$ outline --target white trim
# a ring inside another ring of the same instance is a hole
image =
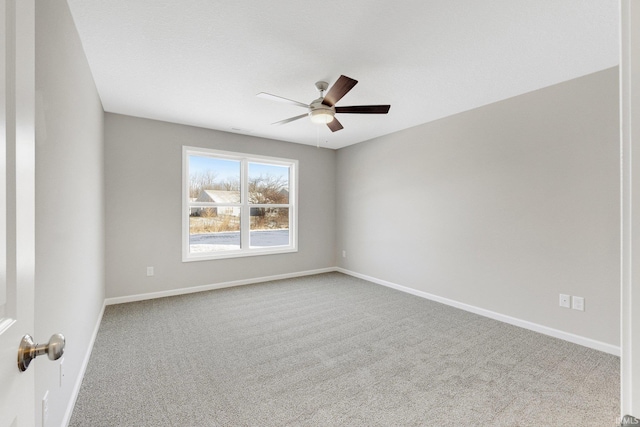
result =
[[[420,297],[441,303],[499,321],[570,342],[617,356],[621,354],[620,347],[582,336],[563,331],[475,306],[432,294],[380,279],[355,272],[339,267],[329,267],[320,269],[253,278],[185,288],[119,297],[105,298],[105,305],[111,305],[152,299],[187,294],[244,285],[331,272],[338,272],[362,279]]]
[[[105,305],[121,304],[129,302],[142,301],[157,298],[161,298],[232,287],[297,277],[310,276],[314,274],[330,273],[335,271],[365,280],[380,285],[395,289],[399,291],[444,304],[486,317],[570,342],[617,356],[620,356],[620,347],[600,341],[552,328],[532,322],[503,314],[411,288],[362,274],[340,267],[329,267],[318,269],[246,279],[178,289],[119,297],[105,298]]]
[[[620,356],[621,351],[620,347],[541,325],[449,299],[348,270],[340,267],[329,267],[319,269],[239,280],[186,288],[120,297],[105,298],[100,314],[98,318],[80,371],[64,416],[62,425],[68,427],[84,377],[106,306],[111,305],[200,292],[211,290],[278,280],[332,272],[338,272],[420,297],[441,303],[499,321],[597,350],[617,356]]]
[[[578,335],[545,326],[499,313],[425,292],[355,272],[337,266],[336,271],[359,278],[417,296],[444,304],[496,320],[540,333],[611,354],[616,356],[620,356],[620,347],[602,342]]]
[[[335,267],[327,268],[275,275],[217,283],[192,287],[134,295],[119,297],[114,297],[105,299],[105,304],[110,305],[173,296],[212,290],[231,287],[284,279],[313,275],[337,271]]]
[[[640,3],[636,0],[621,0],[620,5],[620,65],[619,69],[620,93],[620,120],[621,176],[621,284],[620,303],[621,307],[620,332],[622,352],[620,367],[621,390],[620,416],[629,415],[640,416],[640,328],[640,317],[636,308],[640,302],[640,285],[637,278],[640,271],[640,262],[638,257],[640,245],[640,236],[638,232],[640,199],[640,159],[638,147],[640,140],[640,120],[638,120],[640,111],[640,44],[637,39],[640,34]]]
[[[68,427],[81,387],[92,352],[105,310],[106,304],[106,299],[103,303],[100,313],[98,317],[86,352],[79,372],[69,400],[67,406],[63,419],[62,426]]]
[[[267,249],[263,249],[259,247],[250,247],[242,252],[240,249],[236,250],[220,251],[214,259],[211,255],[211,252],[206,252],[201,255],[197,253],[189,255],[189,258],[181,260],[185,263],[216,260],[231,258],[249,257],[253,256],[272,255],[298,252],[298,248],[292,248],[288,246],[279,247],[275,246]]]

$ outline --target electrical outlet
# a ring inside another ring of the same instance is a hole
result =
[[[571,308],[571,306],[570,299],[571,299],[570,295],[562,294],[560,294],[559,299],[559,305],[562,307],[567,308]]]
[[[48,417],[49,413],[48,408],[48,390],[47,390],[44,395],[42,399],[42,427],[46,427],[48,424]]]
[[[583,297],[573,296],[572,299],[572,308],[575,310],[584,311],[584,306],[585,302]]]
[[[63,356],[60,360],[59,367],[59,387],[62,387],[63,385],[65,373],[64,370],[64,358]]]
[[[342,257],[345,258],[347,257],[346,252],[346,250],[343,250],[342,253]]]
[[[147,276],[154,276],[154,267],[150,266],[148,267],[147,268]]]

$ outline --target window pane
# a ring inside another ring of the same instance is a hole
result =
[[[237,207],[193,207],[190,209],[189,226],[189,249],[190,253],[214,252],[240,249],[240,215],[241,209]]]
[[[189,197],[191,201],[196,201],[223,203],[240,203],[240,161],[201,156],[190,155],[188,160],[189,162]]]
[[[246,154],[183,146],[183,203],[186,208],[183,215],[183,262],[233,257],[261,255],[269,252],[278,253],[297,251],[297,238],[296,223],[289,220],[297,217],[296,196],[297,160],[257,156],[253,157]]]
[[[249,204],[289,204],[289,177],[290,167],[284,166],[249,162],[248,168],[249,190]]]
[[[250,247],[260,247],[285,246],[289,245],[289,208],[278,208],[257,207],[251,208],[250,243]]]

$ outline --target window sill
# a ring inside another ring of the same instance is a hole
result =
[[[280,249],[271,249],[267,250],[261,249],[255,249],[232,251],[228,251],[221,253],[211,254],[213,253],[207,253],[200,255],[191,254],[183,256],[182,262],[188,262],[207,261],[225,259],[241,258],[246,257],[256,256],[273,255],[298,252],[298,249],[294,247],[284,247]]]

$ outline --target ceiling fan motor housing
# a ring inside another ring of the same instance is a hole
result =
[[[309,107],[309,115],[311,119],[314,123],[329,123],[334,120],[335,111],[335,107],[326,105],[322,103],[324,98],[320,97],[312,102]]]

